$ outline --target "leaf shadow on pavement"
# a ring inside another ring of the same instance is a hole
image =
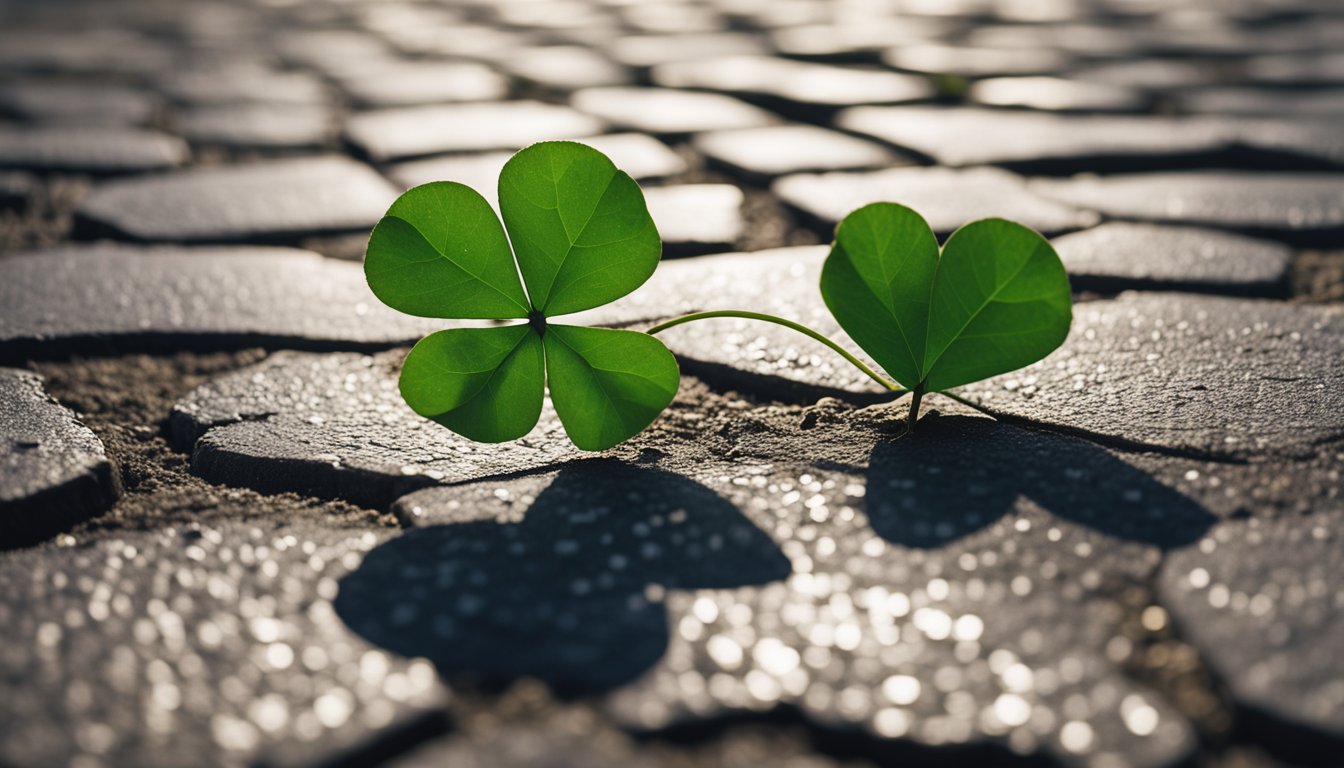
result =
[[[967,536],[1011,514],[1020,497],[1029,500],[1056,516],[1114,537],[1170,549],[1195,542],[1218,520],[1202,505],[1093,443],[1079,438],[1039,432],[982,418],[929,414],[912,436],[879,442],[869,454],[865,508],[874,530],[886,540],[909,547],[934,548]]]
[[[376,548],[340,584],[334,607],[351,629],[382,647],[402,655],[427,657],[447,679],[489,686],[503,685],[523,677],[537,677],[568,696],[606,690],[633,680],[663,657],[668,641],[667,611],[657,592],[666,589],[736,588],[786,579],[792,567],[776,544],[731,504],[703,485],[666,471],[597,458],[568,465],[557,472],[474,486],[428,489],[402,500],[402,508],[418,507],[426,522],[451,522],[417,528]]]

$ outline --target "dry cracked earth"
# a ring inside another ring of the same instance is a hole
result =
[[[833,0],[344,0],[8,0],[0,4],[0,615],[0,764],[8,768],[127,766],[547,766],[1018,766],[1255,768],[1344,765],[1344,60],[1344,8],[1333,0]],[[818,298],[817,277],[834,222],[859,204],[888,198],[916,207],[943,236],[973,218],[1006,215],[1050,234],[1069,269],[1078,301],[1070,340],[1042,363],[959,391],[973,407],[934,395],[915,434],[901,437],[902,409],[818,344],[773,327],[728,320],[681,327],[664,335],[684,367],[680,396],[648,432],[600,456],[574,450],[550,411],[523,441],[474,445],[409,412],[394,384],[407,345],[444,323],[395,315],[368,293],[359,264],[367,231],[401,190],[429,180],[458,179],[491,194],[509,152],[554,137],[589,141],[640,180],[666,244],[664,265],[640,291],[583,319],[633,329],[689,311],[736,307],[783,314],[845,339]]]

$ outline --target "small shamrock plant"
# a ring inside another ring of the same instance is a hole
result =
[[[499,327],[449,329],[431,334],[415,345],[405,360],[398,385],[412,410],[476,442],[503,442],[524,436],[538,423],[547,383],[557,415],[570,438],[581,450],[605,450],[646,428],[673,399],[681,378],[676,360],[661,342],[641,332],[551,324],[552,318],[601,306],[634,291],[652,275],[661,257],[661,241],[638,185],[598,151],[575,142],[542,142],[519,152],[504,166],[499,179],[499,206],[504,224],[484,198],[470,187],[450,181],[417,186],[398,198],[371,234],[365,262],[365,275],[374,294],[388,306],[411,315],[436,318],[522,321]]]
[[[1064,266],[1050,244],[1038,232],[1002,218],[971,222],[954,232],[941,249],[929,224],[912,209],[893,203],[875,203],[851,212],[840,224],[822,271],[820,286],[823,298],[839,325],[898,383],[894,384],[822,334],[781,318],[749,312],[722,311],[693,314],[650,328],[651,334],[691,320],[729,316],[774,322],[801,332],[831,347],[864,373],[892,391],[913,393],[906,426],[913,429],[924,394],[946,390],[1020,368],[1045,357],[1066,339],[1071,323],[1071,292]]]
[[[1030,228],[999,218],[972,222],[952,233],[941,250],[929,224],[913,210],[893,203],[874,203],[852,212],[842,222],[822,271],[820,292],[842,329],[898,382],[913,393],[909,424],[913,426],[923,394],[939,392],[1020,368],[1041,359],[1064,342],[1072,320],[1070,286],[1064,266],[1048,241]]]

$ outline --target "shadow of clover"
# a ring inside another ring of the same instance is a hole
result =
[[[1216,520],[1203,506],[1094,444],[1078,438],[1042,433],[981,418],[951,415],[924,418],[914,436],[878,443],[869,454],[865,510],[875,531],[885,539],[909,547],[934,548],[984,528],[1011,512],[1018,498],[1026,498],[1055,515],[1112,536],[1168,549],[1196,542]]]
[[[665,471],[598,459],[573,464],[551,474],[471,486],[429,489],[403,499],[402,508],[419,507],[426,522],[451,521],[416,529],[375,549],[341,582],[335,605],[339,616],[361,636],[395,653],[429,658],[444,677],[498,686],[522,677],[536,677],[567,695],[606,690],[633,680],[663,657],[668,641],[666,609],[654,593],[661,589],[734,588],[787,579],[792,567],[775,543],[732,505],[701,484]]]

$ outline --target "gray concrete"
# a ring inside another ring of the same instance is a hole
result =
[[[104,175],[162,170],[184,164],[190,157],[186,144],[181,139],[156,131],[132,128],[91,128],[75,125],[0,128],[0,168],[19,168],[46,172],[59,171]]]
[[[1190,290],[1214,293],[1281,296],[1288,290],[1293,251],[1282,244],[1204,228],[1115,222],[1055,239],[1053,245],[1066,266],[1075,290],[1102,290],[1137,289]]]
[[[1338,588],[1344,563],[1344,541],[1341,537],[1342,516],[1338,512],[1293,518],[1228,522],[1212,531],[1205,539],[1174,554],[1164,565],[1158,582],[1162,603],[1170,610],[1181,632],[1197,645],[1240,704],[1270,721],[1260,726],[1269,730],[1286,725],[1305,731],[1295,738],[1341,737],[1344,727],[1337,715],[1344,706],[1344,682],[1339,665],[1336,640],[1344,633],[1344,618]]]
[[[45,394],[40,376],[27,372],[0,367],[0,470],[0,550],[33,544],[101,512],[113,503],[119,491],[118,478],[101,441],[70,412]]]
[[[374,225],[397,195],[395,189],[368,167],[340,156],[265,161],[222,168],[191,169],[164,175],[110,182],[98,186],[80,204],[75,214],[89,233],[111,232],[137,240],[181,242],[233,242],[292,238],[304,235],[367,229]]]
[[[228,766],[260,762],[284,766],[313,765],[365,746],[401,729],[426,729],[446,694],[428,663],[396,657],[353,636],[331,608],[336,579],[388,533],[378,530],[328,530],[320,526],[256,520],[127,533],[65,546],[51,545],[8,555],[0,566],[5,599],[0,612],[5,651],[0,657],[0,710],[8,726],[0,735],[0,754],[7,764],[35,766],[87,762],[147,766],[181,765]],[[33,675],[45,681],[40,696],[26,683]]]
[[[367,346],[411,342],[445,322],[408,317],[382,306],[368,288],[359,265],[331,260],[297,249],[245,247],[184,248],[95,245],[33,252],[0,260],[0,292],[5,310],[0,317],[0,353],[10,359],[39,355],[57,345],[64,349],[101,350],[171,349],[195,346],[236,348],[259,344],[311,347]]]
[[[872,202],[894,201],[915,209],[927,220],[936,233],[946,236],[963,225],[977,219],[995,217],[1012,219],[1049,235],[1086,227],[1097,222],[1097,217],[1082,205],[1075,206],[1049,200],[1030,191],[1020,177],[997,169],[896,168],[866,173],[839,173],[785,176],[771,187],[782,200],[821,224],[828,233],[849,212]]]

